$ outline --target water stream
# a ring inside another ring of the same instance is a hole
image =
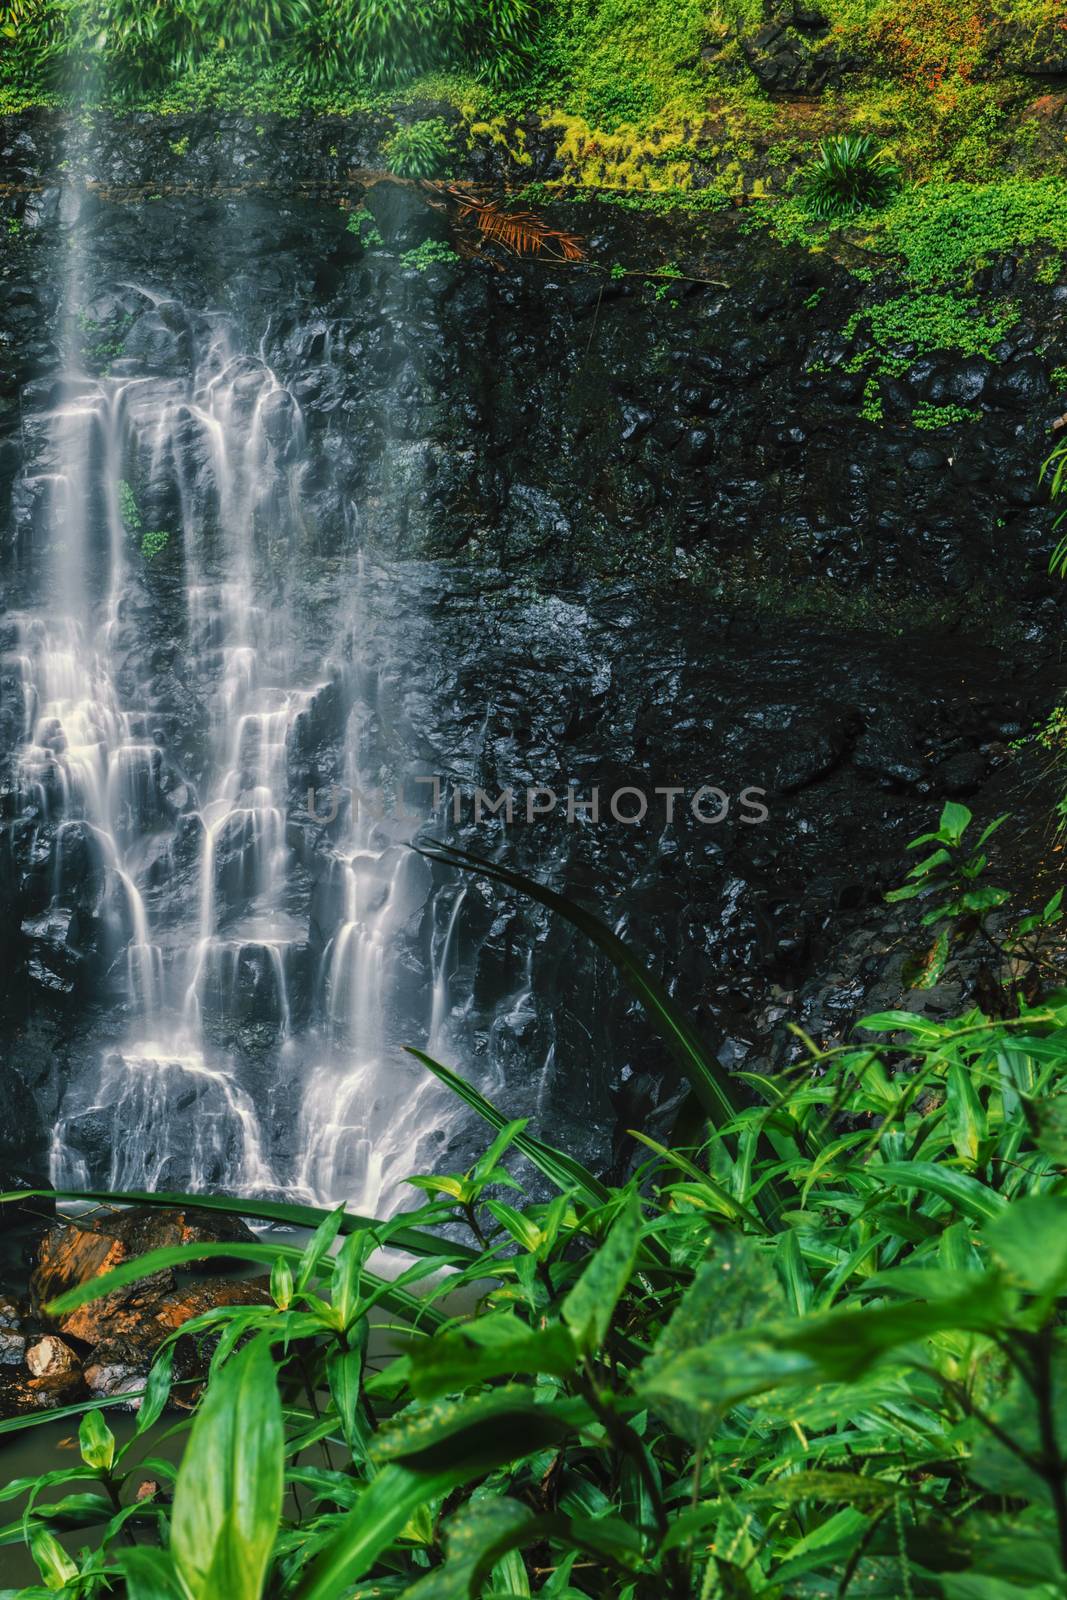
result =
[[[406,847],[412,831],[354,803],[329,855],[340,916],[320,951],[309,951],[306,909],[291,884],[294,844],[290,748],[294,728],[324,685],[302,678],[287,582],[291,552],[301,539],[307,457],[301,407],[261,354],[242,348],[224,317],[200,317],[189,382],[66,373],[56,404],[34,420],[56,465],[41,522],[49,548],[41,604],[18,617],[17,664],[24,705],[19,801],[48,846],[51,889],[42,918],[75,918],[89,877],[102,927],[102,979],[122,1020],[121,1033],[66,1084],[52,1140],[51,1179],[63,1187],[225,1186],[238,1193],[284,1192],[316,1200],[342,1197],[368,1210],[395,1203],[397,1182],[417,1164],[420,1137],[445,1114],[435,1082],[401,1059],[388,1021],[400,929],[419,913],[431,892],[427,865]],[[203,771],[178,810],[159,787],[168,743],[148,706],[149,686],[127,679],[131,569],[150,563],[154,531],[132,482],[159,482],[173,485],[184,578],[184,655],[203,713]],[[363,745],[381,717],[375,691],[382,664],[368,655],[360,636],[366,605],[358,550],[339,582],[354,595],[334,646],[345,704],[345,789],[370,790]],[[296,1138],[289,1163],[274,1158],[256,1093],[218,1039],[244,1015],[269,1032],[276,1071],[294,1074]],[[408,1016],[406,1038],[439,1044],[448,1014],[447,979],[458,900],[453,900],[444,933],[431,944],[430,1020]],[[157,921],[151,891],[177,847],[196,855],[193,890]],[[299,1025],[290,993],[295,965],[315,967]],[[158,307],[164,298],[137,284],[125,286]]]

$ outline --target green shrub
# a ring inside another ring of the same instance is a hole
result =
[[[886,205],[900,183],[900,169],[885,155],[872,135],[830,137],[822,142],[815,158],[803,172],[800,194],[811,217],[822,221],[839,220],[868,209],[876,209]]]
[[[1040,476],[1041,481],[1047,484],[1050,496],[1058,511],[1053,526],[1057,529],[1067,518],[1067,506],[1059,510],[1060,502],[1067,498],[1067,441],[1057,446],[1043,463]],[[1067,535],[1057,545],[1050,560],[1049,571],[1062,577],[1067,576]]]
[[[382,153],[389,170],[401,177],[414,178],[428,178],[442,175],[447,169],[450,152],[450,128],[441,118],[427,118],[399,127],[383,146]]]

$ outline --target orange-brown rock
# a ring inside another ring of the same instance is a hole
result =
[[[48,1231],[41,1243],[38,1263],[30,1282],[34,1306],[39,1311],[55,1296],[105,1273],[129,1259],[166,1246],[204,1242],[251,1242],[255,1235],[238,1219],[190,1209],[155,1210],[146,1206],[106,1212],[60,1224]],[[57,1325],[62,1332],[92,1344],[104,1338],[136,1333],[151,1320],[154,1302],[177,1287],[174,1275],[166,1270],[58,1318]]]
[[[160,1340],[189,1320],[219,1306],[260,1304],[267,1305],[271,1303],[267,1280],[238,1280],[218,1278],[207,1280],[183,1287],[161,1297],[157,1303],[155,1318]]]

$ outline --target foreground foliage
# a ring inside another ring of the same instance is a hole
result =
[[[415,1176],[421,1208],[387,1223],[329,1213],[303,1248],[274,1242],[214,1249],[271,1263],[271,1304],[214,1309],[183,1328],[213,1349],[210,1380],[190,1423],[179,1468],[158,1454],[134,1471],[96,1406],[81,1407],[80,1462],[0,1490],[24,1509],[0,1537],[29,1542],[43,1580],[23,1596],[123,1594],[142,1600],[404,1596],[411,1600],[543,1595],[554,1600],[682,1600],[753,1596],[944,1596],[948,1600],[1052,1600],[1067,1579],[1067,996],[1056,992],[994,1019],[977,1010],[942,1024],[905,1009],[866,1017],[862,1043],[825,1051],[811,1044],[786,1080],[726,1076],[641,964],[597,918],[539,886],[483,863],[486,875],[523,885],[596,938],[659,1024],[693,1090],[697,1139],[672,1150],[636,1131],[648,1157],[626,1184],[608,1188],[571,1158],[534,1138],[440,1064],[420,1058],[497,1131],[484,1156],[464,1174]],[[954,939],[1003,906],[1002,891],[983,889],[984,855],[966,843],[970,814],[950,804],[901,897],[922,897],[929,928]],[[157,1250],[60,1297],[57,1314],[153,1272],[205,1256],[205,1245]],[[156,1356],[136,1429],[158,1439],[177,1333]],[[213,1201],[240,1213],[285,1219],[285,1206]],[[389,1245],[403,1247],[392,1282],[371,1270]],[[145,1501],[133,1496],[145,1470],[164,1487]]]

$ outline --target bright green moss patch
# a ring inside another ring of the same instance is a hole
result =
[[[871,368],[880,375],[901,376],[919,354],[940,350],[953,350],[965,356],[980,355],[993,359],[996,347],[1019,318],[1012,306],[998,316],[982,311],[976,301],[964,299],[951,292],[911,291],[854,313],[841,332],[847,340],[863,333],[869,341],[850,358],[849,369],[855,371]]]
[[[928,402],[919,402],[912,411],[911,420],[912,426],[918,429],[932,431],[947,426],[952,426],[977,420],[981,414],[977,408],[966,407],[953,404],[939,406]]]
[[[957,280],[995,256],[1044,244],[1056,250],[1067,249],[1067,184],[1058,178],[1031,180],[1013,179],[985,185],[933,184],[917,186],[904,193],[878,218],[874,238],[883,251],[903,257],[908,278],[919,285]]]

